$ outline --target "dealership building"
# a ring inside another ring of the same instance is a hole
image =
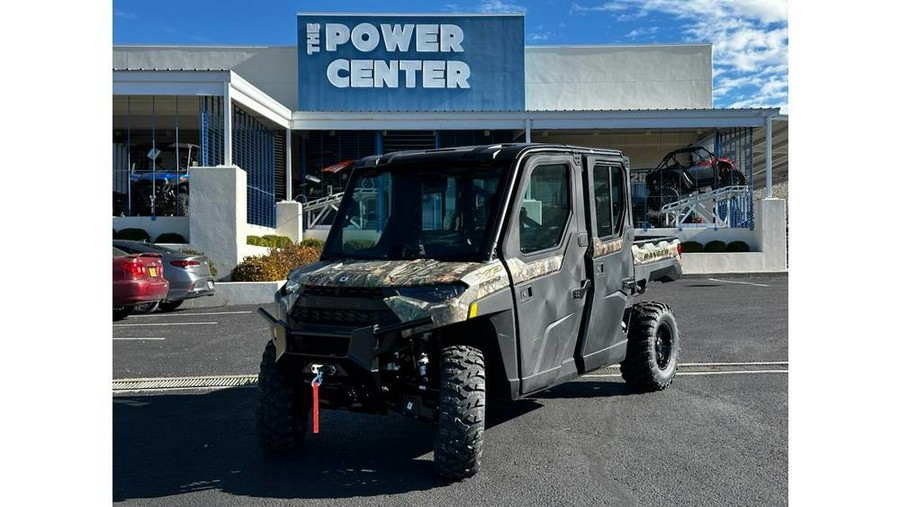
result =
[[[787,181],[788,120],[775,108],[718,109],[713,107],[713,57],[710,44],[647,45],[525,46],[523,14],[496,15],[301,14],[297,15],[298,43],[291,46],[114,46],[113,51],[113,228],[142,227],[152,236],[176,232],[217,261],[223,279],[243,257],[260,251],[247,243],[247,235],[281,234],[296,239],[322,236],[348,175],[350,162],[362,157],[402,150],[520,142],[557,143],[622,150],[630,159],[635,226],[704,243],[715,240],[746,243],[751,251],[684,255],[685,272],[778,272],[786,270],[786,201],[773,198],[772,188]],[[642,179],[672,151],[697,145],[733,162],[743,184],[729,189],[679,189],[662,211]]]

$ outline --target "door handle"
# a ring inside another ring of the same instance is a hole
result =
[[[527,285],[519,289],[519,297],[521,302],[525,302],[533,298],[533,290],[532,285]]]
[[[588,279],[581,282],[581,287],[577,289],[573,290],[573,300],[578,300],[583,299],[587,291],[592,285],[592,281]]]

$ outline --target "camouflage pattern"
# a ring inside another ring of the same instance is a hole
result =
[[[291,276],[302,285],[308,285],[326,287],[407,287],[450,283],[461,280],[464,275],[476,270],[485,264],[476,262],[444,262],[431,259],[417,259],[413,260],[357,260],[326,262],[319,262],[296,271]]]
[[[678,255],[678,246],[680,242],[677,239],[672,241],[662,241],[655,243],[647,243],[641,246],[633,245],[632,252],[635,264],[645,264],[667,258],[676,258]]]
[[[561,270],[563,255],[558,255],[547,258],[538,260],[528,263],[526,263],[517,258],[513,258],[507,259],[514,285],[520,283],[551,273]]]
[[[467,289],[457,297],[435,302],[428,302],[406,296],[391,296],[384,299],[385,304],[404,322],[432,316],[436,327],[466,320],[471,303],[509,287],[509,279],[500,260],[495,260],[487,263],[471,262],[445,262],[428,259],[396,261],[368,261],[356,260],[348,261],[320,262],[294,271],[288,278],[302,286],[349,287],[417,287],[455,283],[463,283]],[[296,299],[295,294],[282,299],[285,314]],[[406,331],[405,335],[428,328],[424,327]]]
[[[622,238],[609,241],[604,241],[599,238],[592,238],[592,256],[593,258],[604,256],[622,250],[624,245],[624,241]]]

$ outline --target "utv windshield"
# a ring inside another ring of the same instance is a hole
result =
[[[336,258],[400,260],[422,258],[453,261],[478,261],[488,257],[493,228],[497,220],[500,197],[505,187],[507,169],[497,166],[455,166],[419,167],[401,166],[356,170],[346,190],[344,200],[325,247],[323,257]]]

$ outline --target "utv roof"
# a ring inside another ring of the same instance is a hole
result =
[[[427,162],[434,163],[451,163],[455,161],[511,161],[526,152],[543,151],[568,152],[574,152],[612,157],[623,157],[622,151],[558,144],[524,143],[506,143],[498,144],[420,150],[411,150],[394,152],[381,155],[368,156],[357,161],[354,167],[375,167],[390,164],[407,164]]]

